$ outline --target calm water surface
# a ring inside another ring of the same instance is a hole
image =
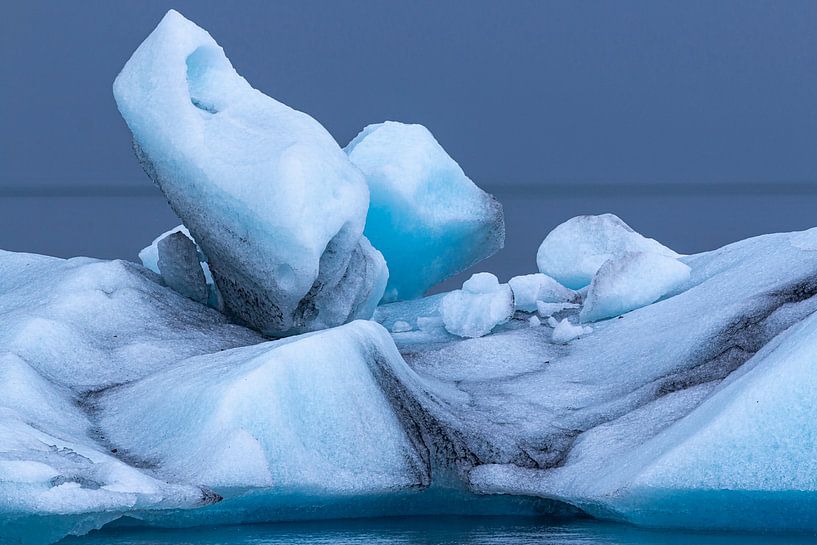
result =
[[[619,525],[586,521],[554,525],[526,519],[500,518],[447,518],[388,519],[255,525],[179,530],[128,529],[124,528],[103,530],[82,538],[74,538],[64,541],[61,545],[321,545],[351,545],[364,544],[387,545],[641,545],[653,544],[682,545],[794,545],[817,543],[817,535],[782,535],[685,533],[645,530]]]

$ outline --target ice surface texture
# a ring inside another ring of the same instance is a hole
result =
[[[568,288],[579,289],[588,285],[595,274],[605,261],[628,252],[647,252],[672,257],[679,257],[676,253],[654,240],[642,236],[613,214],[604,214],[596,216],[581,216],[570,219],[558,226],[549,233],[540,246],[537,255],[537,263],[540,272],[549,275]]]
[[[204,252],[228,314],[266,334],[278,336],[339,325],[353,319],[370,317],[385,287],[386,269],[382,256],[362,236],[368,205],[368,192],[365,179],[319,122],[257,91],[236,73],[220,46],[204,31],[172,9],[132,56],[114,82],[114,94],[120,111],[132,132],[139,158]]]
[[[384,255],[389,269],[389,279],[384,298],[385,302],[415,298],[424,294],[430,287],[493,254],[503,247],[505,234],[502,207],[494,198],[477,187],[440,145],[429,131],[421,125],[388,122],[367,126],[345,149],[351,161],[365,173],[371,196],[365,230],[365,234]]]

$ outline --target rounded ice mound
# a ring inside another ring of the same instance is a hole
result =
[[[552,278],[541,273],[522,275],[513,277],[508,282],[513,292],[515,309],[528,312],[537,312],[537,303],[565,303],[573,300],[577,295],[574,291],[564,287]]]
[[[172,9],[132,56],[114,82],[114,94],[119,110],[133,134],[135,150],[147,173],[156,182],[207,257],[210,270],[223,299],[225,313],[269,335],[278,336],[330,327],[367,316],[385,284],[386,269],[382,256],[361,238],[369,201],[365,179],[319,122],[257,91],[236,72],[220,46],[203,30]]]
[[[565,286],[575,290],[587,286],[603,263],[609,259],[630,252],[650,252],[674,258],[680,257],[677,253],[654,240],[645,237],[635,231],[618,217],[612,214],[577,216],[559,225],[550,232],[539,247],[537,254],[537,263],[539,271],[552,277]]]
[[[429,288],[491,255],[503,247],[505,230],[502,208],[498,201],[475,185],[423,125],[388,122],[367,126],[345,149],[349,157],[365,174],[371,196],[365,230],[365,234],[383,254],[388,264],[389,276],[384,302],[421,297]]]
[[[496,276],[489,273],[477,273],[464,283],[461,290],[452,291],[443,298],[440,308],[445,328],[449,333],[462,337],[472,338],[481,337],[491,332],[495,326],[509,321],[514,311],[513,294],[508,284],[500,284]]]
[[[590,285],[580,316],[581,322],[591,322],[620,315],[652,303],[681,286],[689,279],[691,270],[689,266],[673,258],[654,253],[638,252],[631,252],[605,262],[595,275]]]

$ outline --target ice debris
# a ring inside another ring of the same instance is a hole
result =
[[[580,320],[586,323],[617,316],[652,303],[671,292],[680,288],[690,278],[690,267],[676,259],[655,253],[635,252],[628,252],[619,257],[608,259],[595,274],[591,283],[580,314]]]
[[[539,271],[552,277],[564,286],[573,289],[579,289],[588,285],[596,272],[604,262],[613,257],[619,257],[624,253],[637,251],[655,253],[669,257],[678,258],[678,254],[654,240],[642,236],[613,214],[604,214],[596,216],[581,216],[575,217],[559,225],[548,234],[538,249],[537,260]]]
[[[324,128],[311,117],[278,102],[251,87],[235,70],[213,37],[172,9],[126,63],[114,84],[115,102],[133,134],[135,150],[147,173],[156,182],[204,252],[228,315],[269,335],[278,336],[335,326],[358,318],[369,318],[386,285],[387,270],[382,256],[362,236],[369,201],[366,180]]]
[[[370,200],[364,233],[384,256],[388,265],[389,277],[383,302],[416,298],[423,295],[430,287],[493,254],[503,247],[505,234],[502,208],[498,201],[475,185],[423,125],[388,122],[367,126],[345,149],[351,161],[363,171],[370,191]]]
[[[441,311],[446,330],[450,333],[462,337],[479,337],[489,334],[497,325],[507,322],[513,314],[513,295],[510,287],[506,284],[500,284],[496,276],[490,273],[477,273],[464,283],[462,289],[451,292],[444,297],[441,304]]]
[[[565,344],[583,335],[592,333],[592,328],[588,326],[583,326],[580,324],[572,324],[569,319],[565,318],[557,322],[554,317],[550,317],[547,323],[553,327],[552,338],[552,342],[556,344]]]

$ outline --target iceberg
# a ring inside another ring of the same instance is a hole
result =
[[[514,312],[513,294],[510,287],[506,284],[499,284],[497,277],[490,273],[477,273],[464,283],[461,290],[456,290],[446,295],[441,302],[441,314],[445,328],[449,333],[462,337],[481,337],[491,332],[495,327],[508,321]]]
[[[433,283],[501,246],[501,208],[472,184],[423,127],[387,123],[369,127],[343,152],[316,121],[255,91],[241,78],[208,34],[172,10],[132,57],[115,83],[116,98],[146,168],[184,222],[139,253],[144,264],[83,258],[63,259],[0,250],[0,542],[44,545],[127,517],[126,524],[168,527],[411,514],[505,514],[539,516],[590,516],[652,527],[817,531],[817,459],[814,455],[817,330],[817,229],[761,236],[686,257],[636,233],[614,215],[575,217],[551,231],[538,250],[539,273],[501,282],[491,273],[476,273],[456,291],[418,298]],[[391,262],[395,276],[364,234],[364,223]],[[423,273],[411,279],[412,264]]]
[[[432,286],[490,256],[503,247],[505,234],[502,208],[498,201],[475,185],[423,125],[388,122],[368,126],[344,148],[350,159],[365,175],[371,196],[364,234],[383,254],[388,265],[389,277],[383,301],[389,302],[420,297]]]
[[[360,318],[369,318],[386,282],[387,269],[381,255],[362,236],[369,201],[366,180],[322,126],[311,117],[286,106],[252,88],[234,69],[221,48],[208,33],[171,9],[125,65],[114,84],[115,102],[133,134],[135,150],[147,173],[159,187],[203,251],[229,316],[270,336],[280,336],[326,328]]]
[[[596,273],[589,287],[580,315],[581,322],[591,322],[617,316],[652,303],[682,286],[688,281],[690,274],[690,267],[674,258],[655,253],[632,252],[607,260]]]
[[[653,253],[677,259],[678,254],[654,240],[642,236],[612,213],[595,216],[578,216],[559,225],[548,234],[537,251],[537,264],[540,272],[549,275],[566,287],[577,290],[589,285],[596,272],[608,259],[619,257],[628,252],[640,252]]]

